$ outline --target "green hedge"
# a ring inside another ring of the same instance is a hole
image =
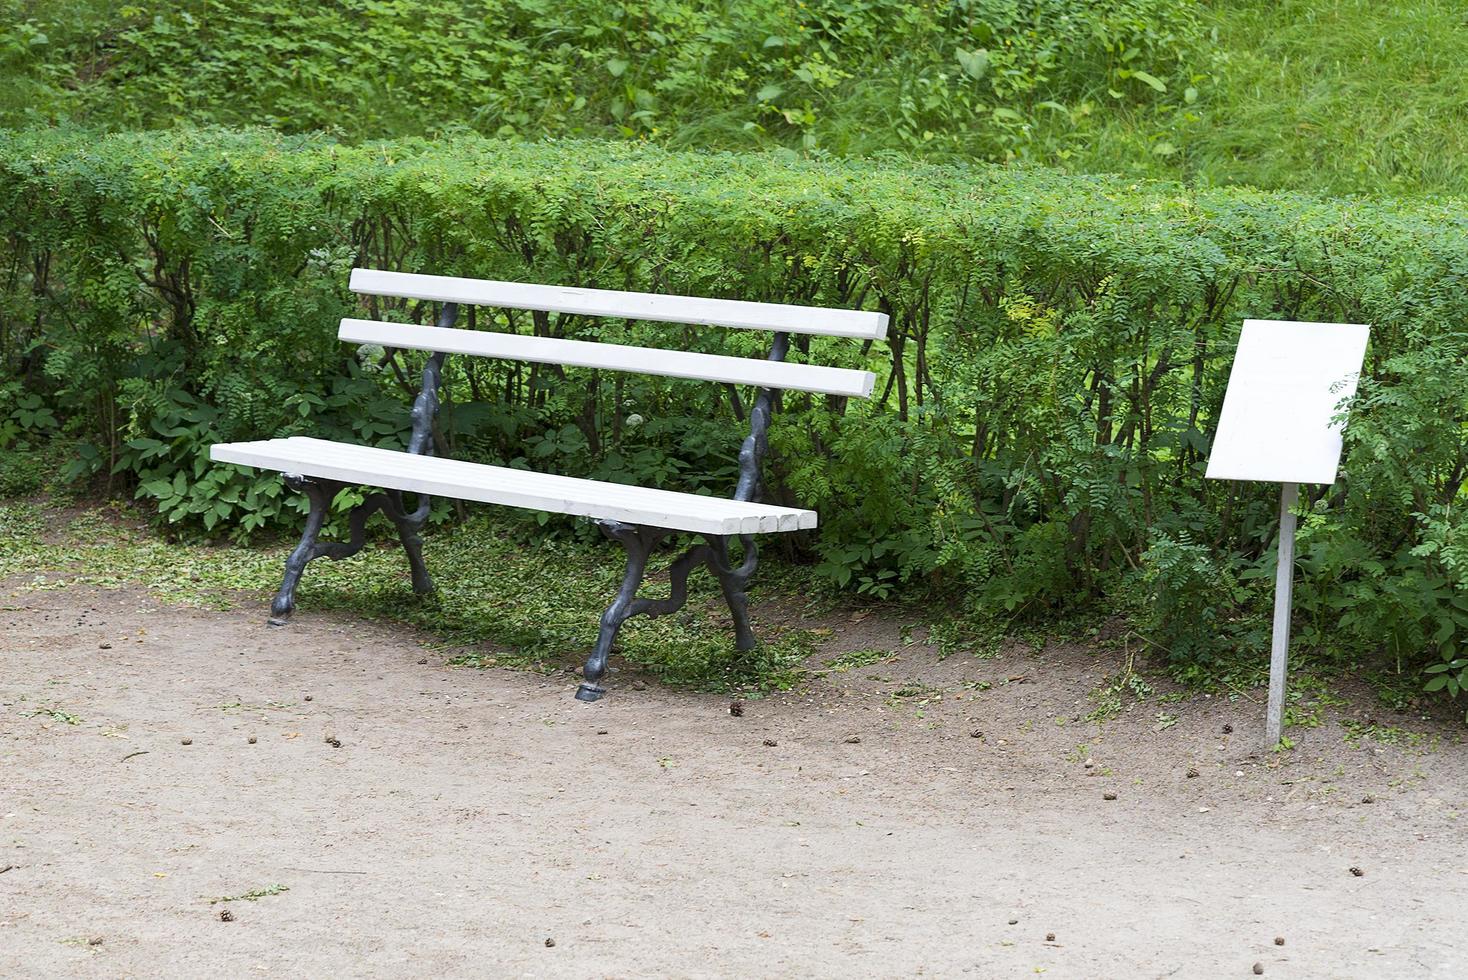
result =
[[[890,344],[815,341],[810,359],[878,370],[878,396],[868,404],[788,395],[768,474],[774,495],[819,509],[823,531],[791,545],[835,583],[880,597],[922,585],[948,591],[970,609],[1011,619],[1116,609],[1184,675],[1262,667],[1276,488],[1204,481],[1201,473],[1242,317],[1371,322],[1372,342],[1339,484],[1311,490],[1301,533],[1297,635],[1319,655],[1455,692],[1468,625],[1468,555],[1460,538],[1468,366],[1468,225],[1457,203],[1403,205],[1238,191],[1204,191],[1014,169],[802,162],[776,156],[679,154],[629,144],[500,142],[470,137],[355,146],[249,130],[107,136],[53,130],[0,135],[0,444],[40,443],[61,431],[85,445],[73,469],[117,473],[170,519],[243,532],[293,515],[275,480],[206,462],[211,442],[314,431],[391,445],[401,438],[410,380],[334,341],[334,320],[358,307],[343,287],[352,265],[887,310],[893,318]],[[475,459],[722,493],[731,484],[739,431],[732,399],[715,385],[452,362],[444,448]],[[744,332],[523,316],[514,329],[755,353],[759,338]],[[373,314],[421,320],[432,311],[387,303]]]

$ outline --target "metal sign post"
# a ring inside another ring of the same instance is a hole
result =
[[[1269,691],[1266,724],[1266,746],[1272,748],[1278,745],[1282,735],[1284,702],[1290,632],[1296,516],[1294,510],[1298,497],[1298,484],[1284,483],[1281,490],[1280,513],[1280,531],[1278,547],[1278,566],[1276,576]]]
[[[1365,325],[1245,320],[1207,467],[1206,478],[1281,482],[1280,528],[1265,740],[1266,749],[1276,749],[1282,737],[1291,612],[1298,483],[1330,484],[1335,481],[1343,444],[1342,428],[1343,408],[1354,394],[1369,332]]]

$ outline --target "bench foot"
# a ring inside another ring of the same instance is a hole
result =
[[[636,594],[645,574],[647,560],[654,545],[667,533],[656,529],[613,522],[603,522],[600,527],[606,535],[622,543],[627,552],[627,566],[617,596],[602,614],[598,639],[583,668],[584,681],[577,690],[576,699],[588,702],[598,700],[606,691],[598,684],[607,669],[607,662],[617,635],[626,619],[642,611],[645,600],[638,600]]]
[[[289,488],[305,494],[309,501],[309,509],[301,540],[286,561],[282,584],[272,603],[268,623],[273,626],[285,626],[294,611],[296,590],[307,564],[320,557],[340,560],[357,554],[366,544],[366,522],[379,509],[396,527],[400,541],[407,555],[415,594],[429,594],[435,590],[423,558],[421,537],[418,532],[427,519],[431,504],[429,498],[423,496],[416,511],[407,512],[399,491],[373,493],[349,514],[349,540],[345,542],[322,542],[318,540],[332,501],[345,484],[323,479],[309,479],[293,474],[284,474],[284,481]]]
[[[294,591],[305,563],[297,567],[288,560],[285,580],[278,594],[272,601],[267,622],[269,626],[280,627],[288,624],[294,609]]]
[[[745,588],[757,565],[757,549],[751,536],[741,536],[744,553],[740,566],[731,566],[726,537],[710,537],[706,543],[694,546],[674,561],[670,568],[671,594],[667,599],[637,598],[652,548],[670,532],[657,528],[605,521],[599,523],[603,533],[622,544],[627,552],[627,567],[617,596],[603,613],[597,642],[583,669],[584,680],[574,696],[579,700],[589,702],[597,700],[606,693],[599,683],[607,668],[607,660],[620,629],[627,619],[636,615],[655,617],[672,613],[682,608],[688,597],[688,575],[700,564],[705,564],[718,580],[731,613],[737,651],[748,651],[756,648],[757,640],[749,622]]]
[[[330,503],[338,487],[326,481],[312,481],[287,473],[283,479],[289,488],[305,494],[309,502],[309,510],[301,539],[286,560],[282,583],[271,605],[271,614],[268,620],[270,626],[285,626],[294,610],[296,589],[307,564],[322,552],[318,540]]]

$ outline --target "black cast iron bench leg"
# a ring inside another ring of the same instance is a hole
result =
[[[751,536],[741,536],[745,560],[736,568],[729,565],[727,537],[711,536],[706,543],[693,546],[670,566],[671,594],[667,599],[638,599],[637,594],[646,573],[646,567],[652,548],[671,531],[604,520],[599,524],[604,534],[622,543],[627,552],[627,567],[617,596],[602,614],[598,639],[583,669],[583,680],[574,696],[580,701],[596,701],[606,693],[600,682],[607,668],[607,661],[622,625],[634,615],[661,616],[680,610],[688,597],[687,580],[690,573],[699,563],[706,564],[718,579],[733,620],[736,650],[743,651],[753,650],[758,643],[748,620],[746,587],[757,565],[757,549]]]
[[[332,500],[339,488],[330,482],[308,480],[292,474],[285,474],[283,480],[289,488],[305,494],[309,501],[309,509],[301,540],[286,560],[283,581],[271,605],[271,613],[268,621],[271,626],[285,626],[294,610],[296,589],[307,564],[319,555],[318,539]]]
[[[379,510],[395,524],[400,541],[408,557],[415,594],[429,594],[435,589],[423,559],[419,531],[427,519],[432,504],[428,497],[422,498],[416,511],[407,513],[398,491],[374,493],[353,509],[349,517],[349,540],[345,542],[320,542],[319,537],[332,501],[344,485],[334,481],[304,478],[293,474],[285,474],[284,479],[289,488],[307,494],[310,505],[301,540],[287,559],[282,584],[271,605],[270,626],[285,626],[294,611],[296,590],[306,566],[319,557],[340,560],[357,554],[366,544],[365,524],[369,517]]]
[[[638,602],[636,595],[645,575],[647,561],[652,548],[664,533],[651,528],[604,521],[600,526],[607,536],[622,543],[627,552],[627,565],[621,586],[614,600],[602,613],[597,641],[583,668],[583,679],[575,695],[576,699],[589,702],[597,700],[605,694],[605,689],[599,683],[605,672],[612,647],[623,623],[635,613]]]

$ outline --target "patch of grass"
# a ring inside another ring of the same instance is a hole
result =
[[[7,554],[22,554],[39,543],[41,533],[45,526],[45,509],[37,503],[14,500],[0,501],[0,575],[5,573],[4,563]]]
[[[824,666],[831,671],[841,673],[854,669],[892,660],[897,656],[893,651],[873,648],[846,652],[825,661]]]
[[[998,655],[1006,635],[1005,626],[990,616],[973,616],[960,618],[950,618],[931,624],[929,634],[929,642],[937,647],[940,660],[959,653],[969,654],[979,659],[990,659]]]
[[[1400,712],[1408,710],[1421,696],[1421,677],[1417,674],[1386,670],[1368,670],[1360,675],[1380,701],[1392,709]]]
[[[1340,723],[1345,732],[1344,740],[1354,747],[1359,746],[1362,741],[1367,739],[1385,745],[1403,745],[1416,746],[1425,743],[1428,737],[1420,733],[1411,732],[1398,727],[1382,725],[1372,721],[1359,721],[1343,718]]]
[[[1174,125],[1166,127],[1153,106],[1107,105],[1086,129],[1086,145],[1061,164],[1073,172],[1113,172],[1209,185],[1241,185],[1329,194],[1462,194],[1468,191],[1468,74],[1468,11],[1456,0],[1210,0],[1199,6],[1216,56],[1198,85],[1204,96]]]
[[[1468,78],[1461,69],[1468,60],[1468,14],[1459,0],[1327,0],[1214,0],[1210,16],[1224,54],[1206,113],[1206,124],[1194,131],[1183,151],[1182,168],[1209,181],[1345,193],[1421,191],[1461,192],[1468,188]]]
[[[405,623],[431,632],[466,665],[549,669],[581,663],[595,640],[601,611],[616,592],[624,567],[620,547],[551,537],[525,541],[485,516],[476,516],[461,525],[437,528],[425,535],[425,555],[438,591],[423,598],[412,592],[401,547],[383,537],[347,561],[313,561],[298,592],[298,615],[326,609]],[[107,587],[142,586],[163,600],[217,608],[258,602],[262,618],[291,543],[255,548],[175,542],[133,528],[114,511],[92,510],[77,516],[50,542],[41,539],[40,529],[49,525],[47,512],[33,504],[0,501],[0,529],[14,527],[14,533],[0,535],[0,578],[13,576],[21,589],[51,589],[74,584]],[[690,579],[690,601],[680,614],[656,619],[633,618],[619,635],[620,656],[667,683],[713,691],[759,692],[793,687],[803,676],[802,662],[814,649],[810,631],[757,622],[762,644],[746,654],[735,650],[721,594],[713,578],[696,571]],[[656,578],[679,552],[670,548],[655,556],[646,595],[667,595],[668,581]]]

